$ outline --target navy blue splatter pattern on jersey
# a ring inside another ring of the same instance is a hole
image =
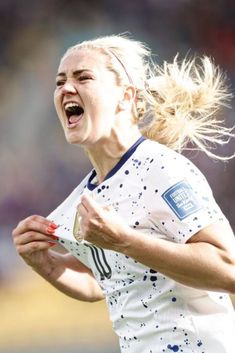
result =
[[[71,253],[92,270],[105,295],[113,327],[119,338],[121,353],[235,353],[235,326],[234,312],[229,296],[225,294],[194,289],[180,284],[162,274],[139,263],[133,259],[120,253],[98,248],[88,243],[78,244],[74,238],[72,233],[76,207],[82,194],[90,193],[100,205],[111,205],[118,215],[124,219],[129,226],[150,237],[183,244],[199,230],[216,221],[227,222],[214,199],[210,188],[204,176],[188,159],[164,146],[155,142],[140,138],[111,171],[100,185],[96,186],[96,174],[94,169],[72,193],[48,218],[60,225],[57,231],[60,243]]]

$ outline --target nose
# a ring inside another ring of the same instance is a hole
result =
[[[63,86],[62,92],[65,94],[76,94],[77,92],[75,86],[70,82],[66,82]]]

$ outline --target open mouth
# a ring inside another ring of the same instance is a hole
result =
[[[66,103],[64,107],[65,107],[66,117],[67,115],[69,125],[71,125],[75,124],[80,120],[83,113],[84,113],[84,110],[79,104],[72,102],[68,103]]]

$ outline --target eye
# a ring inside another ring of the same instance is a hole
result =
[[[79,81],[93,80],[92,79],[92,77],[88,75],[83,75],[79,77]]]
[[[65,81],[63,80],[59,80],[57,81],[56,82],[56,87],[58,87],[64,85]]]

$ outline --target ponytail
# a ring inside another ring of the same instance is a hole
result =
[[[180,151],[187,148],[189,143],[194,146],[190,149],[199,149],[204,151],[208,156],[219,159],[226,160],[235,156],[221,157],[211,152],[210,147],[217,144],[222,145],[228,142],[230,138],[235,136],[232,128],[224,127],[224,119],[218,119],[217,114],[222,107],[228,107],[228,102],[233,95],[229,93],[225,82],[225,78],[218,67],[216,67],[208,57],[204,56],[200,61],[200,65],[196,65],[195,59],[189,60],[184,60],[180,65],[177,55],[172,64],[165,62],[162,68],[155,65],[150,69],[145,92],[139,92],[142,113],[140,115],[139,126],[143,135],[150,139],[155,140],[168,146],[173,149]],[[143,115],[143,99],[146,103],[145,105],[146,109]],[[138,110],[138,98],[137,100],[137,112]]]
[[[208,156],[223,160],[229,159],[235,156],[221,157],[212,152],[211,147],[227,143],[231,137],[235,137],[233,128],[229,128],[224,125],[224,119],[218,117],[219,110],[224,107],[228,107],[228,103],[232,96],[229,92],[225,83],[225,77],[217,66],[206,56],[200,59],[185,59],[180,63],[177,55],[172,63],[164,62],[163,67],[159,67],[151,62],[151,50],[143,43],[129,38],[125,34],[108,36],[82,42],[68,49],[65,56],[75,50],[82,48],[88,48],[97,50],[107,57],[107,68],[114,72],[120,85],[133,85],[136,89],[136,101],[133,107],[133,114],[139,126],[141,133],[148,138],[164,144],[175,150],[181,151],[185,149],[198,149],[203,150]]]

